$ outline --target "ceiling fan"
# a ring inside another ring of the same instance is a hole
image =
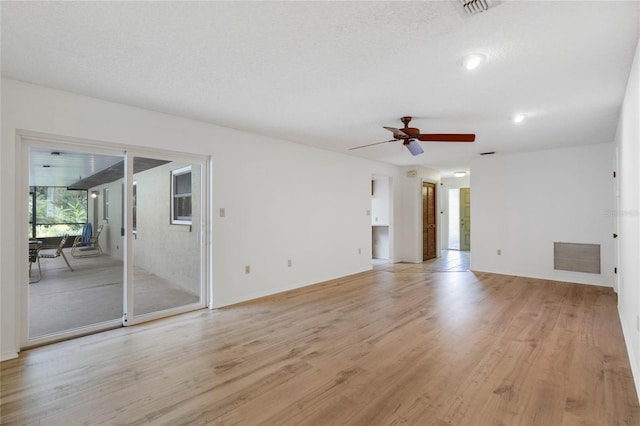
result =
[[[435,142],[475,142],[475,134],[421,134],[418,128],[409,127],[409,124],[412,119],[409,115],[401,118],[404,127],[400,129],[384,126],[383,127],[393,133],[394,139],[355,147],[348,149],[351,150],[358,149],[367,147],[391,142],[402,141],[403,145],[410,151],[413,156],[418,155],[424,152],[418,141]]]

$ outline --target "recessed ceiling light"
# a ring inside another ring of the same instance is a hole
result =
[[[526,117],[526,115],[522,114],[518,114],[513,117],[513,122],[515,123],[519,123],[523,122]]]
[[[454,172],[454,176],[458,178],[460,178],[466,176],[466,172],[464,171],[457,171],[459,172]]]
[[[482,54],[473,54],[466,56],[463,61],[463,63],[464,67],[468,70],[473,70],[477,68],[486,58],[486,56]]]

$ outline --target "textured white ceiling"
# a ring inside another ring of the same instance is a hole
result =
[[[467,168],[469,160],[483,151],[516,152],[612,141],[640,27],[640,1],[502,1],[483,14],[466,17],[458,0],[449,1],[301,2],[2,2],[2,72],[4,76],[332,150],[402,165],[424,165],[448,172]],[[427,133],[477,133],[474,144],[421,143],[426,153],[413,158],[398,142],[349,152],[349,147],[391,139],[382,126],[401,127],[400,116],[414,115],[412,125]],[[488,58],[481,68],[469,73],[461,65],[463,56],[477,51]],[[526,122],[515,126],[509,119],[520,111],[530,116]]]

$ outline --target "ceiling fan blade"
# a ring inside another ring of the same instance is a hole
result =
[[[415,156],[421,154],[424,152],[418,142],[414,140],[409,140],[411,141],[404,142],[404,144],[414,157]]]
[[[391,131],[396,139],[406,139],[410,136],[408,135],[400,129],[395,128],[391,127],[384,126],[382,127],[390,131]]]
[[[368,147],[391,142],[395,142],[398,140],[396,139],[391,139],[393,140],[384,141],[370,144],[354,147],[347,149],[349,150],[353,150]]]
[[[474,142],[476,134],[420,134],[418,138],[421,141],[451,142]]]

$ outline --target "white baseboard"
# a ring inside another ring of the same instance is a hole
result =
[[[636,395],[640,403],[640,366],[637,365],[635,361],[636,359],[633,345],[631,343],[630,339],[628,339],[629,334],[627,329],[625,326],[624,318],[620,309],[620,305],[618,305],[618,312],[620,321],[622,328],[623,334],[631,368],[635,386],[636,390]]]
[[[606,287],[612,287],[612,283],[605,283],[587,279],[579,276],[567,276],[565,277],[554,275],[535,274],[509,271],[500,271],[485,269],[476,269],[471,264],[471,271],[476,272],[482,272],[503,275],[508,275],[536,279],[546,280],[551,281],[571,283]]]
[[[9,352],[4,352],[0,353],[0,361],[4,361],[16,358],[18,357],[18,352],[12,351],[7,351]]]

